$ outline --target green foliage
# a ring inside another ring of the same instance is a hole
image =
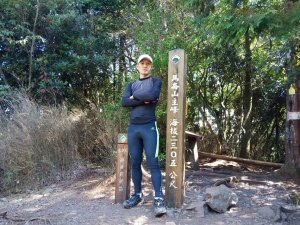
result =
[[[161,133],[162,133],[160,129],[159,130],[160,134],[159,141],[159,153],[158,157],[159,163],[162,168],[165,168],[166,164],[166,140],[165,135],[161,135]]]
[[[61,104],[62,101],[65,96],[64,95],[66,91],[68,83],[63,81],[56,77],[60,76],[52,72],[48,74],[46,73],[45,73],[39,78],[37,84],[35,85],[35,89],[36,89],[34,94],[35,98],[36,99],[40,102],[44,104],[55,104],[53,105]]]
[[[9,86],[5,85],[0,85],[0,98],[2,98],[6,96],[9,92],[10,90]]]
[[[39,6],[35,6],[35,1],[5,1],[0,2],[0,11],[2,18],[0,25],[1,30],[0,37],[2,41],[0,45],[1,61],[1,66],[10,86],[17,87],[27,87],[29,72],[29,62],[28,57],[34,37],[35,41],[33,48],[33,77],[30,91],[34,96],[43,101],[58,102],[63,98],[72,104],[85,106],[85,101],[91,101],[95,104],[106,103],[110,98],[110,92],[105,87],[109,85],[113,78],[113,72],[111,64],[118,54],[117,41],[112,34],[122,29],[122,9],[128,6],[118,1],[104,1],[83,0],[74,2],[70,0],[41,1]],[[33,33],[33,24],[37,7],[39,7],[39,11],[35,33]],[[39,79],[44,74],[48,74],[48,80]],[[41,90],[46,90],[48,96],[41,96]]]

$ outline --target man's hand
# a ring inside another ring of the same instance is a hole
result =
[[[156,101],[151,101],[153,102],[146,101],[143,103],[148,104],[153,103],[153,104],[158,102],[158,100]]]

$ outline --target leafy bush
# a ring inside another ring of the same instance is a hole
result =
[[[61,104],[61,103],[64,98],[64,94],[66,90],[67,84],[67,82],[63,82],[60,77],[60,75],[52,72],[48,73],[44,72],[38,79],[38,80],[34,89],[35,90],[34,95],[36,100],[44,104],[50,104],[54,105]]]
[[[6,96],[9,92],[10,89],[9,86],[5,85],[1,85],[0,83],[0,98],[2,98]]]

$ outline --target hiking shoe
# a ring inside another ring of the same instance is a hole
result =
[[[129,209],[136,206],[140,203],[141,203],[143,199],[143,195],[141,194],[134,194],[131,196],[132,197],[128,199],[123,202],[123,204],[124,208]]]
[[[154,213],[156,217],[159,217],[165,214],[166,213],[166,209],[164,201],[164,199],[160,197],[155,197],[154,199],[154,203],[153,205],[154,209]]]

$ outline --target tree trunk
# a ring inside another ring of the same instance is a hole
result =
[[[286,127],[285,146],[286,152],[285,165],[283,170],[288,171],[290,173],[300,173],[300,77],[299,79],[300,73],[300,66],[296,64],[296,58],[300,51],[300,44],[296,45],[297,44],[292,43],[290,59],[290,64],[289,62],[288,70],[289,74],[293,74],[294,82],[292,82],[289,92],[287,96],[287,118]]]
[[[242,100],[243,104],[242,115],[242,132],[240,146],[240,157],[244,158],[248,158],[249,157],[250,149],[251,131],[252,119],[252,87],[251,83],[252,71],[252,59],[250,45],[251,44],[249,32],[249,26],[245,34],[245,46],[244,44],[245,52],[245,77],[243,87],[243,93]]]
[[[120,49],[119,66],[119,75],[118,92],[120,92],[124,81],[127,82],[127,75],[126,62],[125,51],[126,39],[126,35],[122,33],[119,37],[120,39]]]
[[[35,31],[36,29],[37,22],[39,11],[40,5],[40,1],[38,0],[36,0],[36,13],[34,23],[33,25],[32,38],[31,46],[29,58],[29,70],[28,85],[28,89],[32,88],[31,87],[32,76],[33,70],[33,58],[34,48],[36,37]]]

